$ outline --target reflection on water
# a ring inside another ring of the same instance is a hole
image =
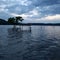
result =
[[[0,26],[0,60],[60,60],[60,26],[33,26],[31,27],[31,31],[27,30],[23,30],[23,31],[19,28],[14,28],[11,26]]]

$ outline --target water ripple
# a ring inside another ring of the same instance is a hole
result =
[[[20,28],[13,29],[13,27],[9,26],[4,26],[0,27],[0,60],[60,60],[60,26],[54,26],[56,27],[50,26],[32,26],[31,30],[32,29],[31,31],[27,30],[25,30],[21,31]]]

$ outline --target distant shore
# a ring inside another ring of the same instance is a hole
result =
[[[3,19],[0,19],[0,25],[19,25],[26,26],[30,26],[35,25],[33,26],[37,25],[48,26],[60,26],[60,23],[22,23],[22,20],[20,23],[16,21],[14,21],[15,19],[13,21],[13,18],[9,18],[11,19],[7,21]],[[19,18],[21,17],[16,17]],[[11,20],[11,21],[10,22],[10,20]]]
[[[60,26],[60,23],[16,23],[18,24],[15,23],[13,24],[0,24],[1,25],[21,25],[26,26],[37,25],[41,25],[50,26],[48,25],[55,26]]]

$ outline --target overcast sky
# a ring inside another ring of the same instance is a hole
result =
[[[8,18],[14,16],[12,17],[17,16],[21,16],[25,19],[24,22],[42,22],[46,23],[46,22],[50,23],[54,23],[52,22],[56,23],[60,22],[60,0],[0,0],[0,18],[5,19],[7,20]]]

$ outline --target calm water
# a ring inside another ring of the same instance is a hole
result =
[[[23,27],[23,31],[20,30],[20,27],[13,29],[13,26],[0,26],[0,60],[60,60],[60,26],[33,26],[31,27],[31,31],[27,31],[29,30],[29,27]]]

